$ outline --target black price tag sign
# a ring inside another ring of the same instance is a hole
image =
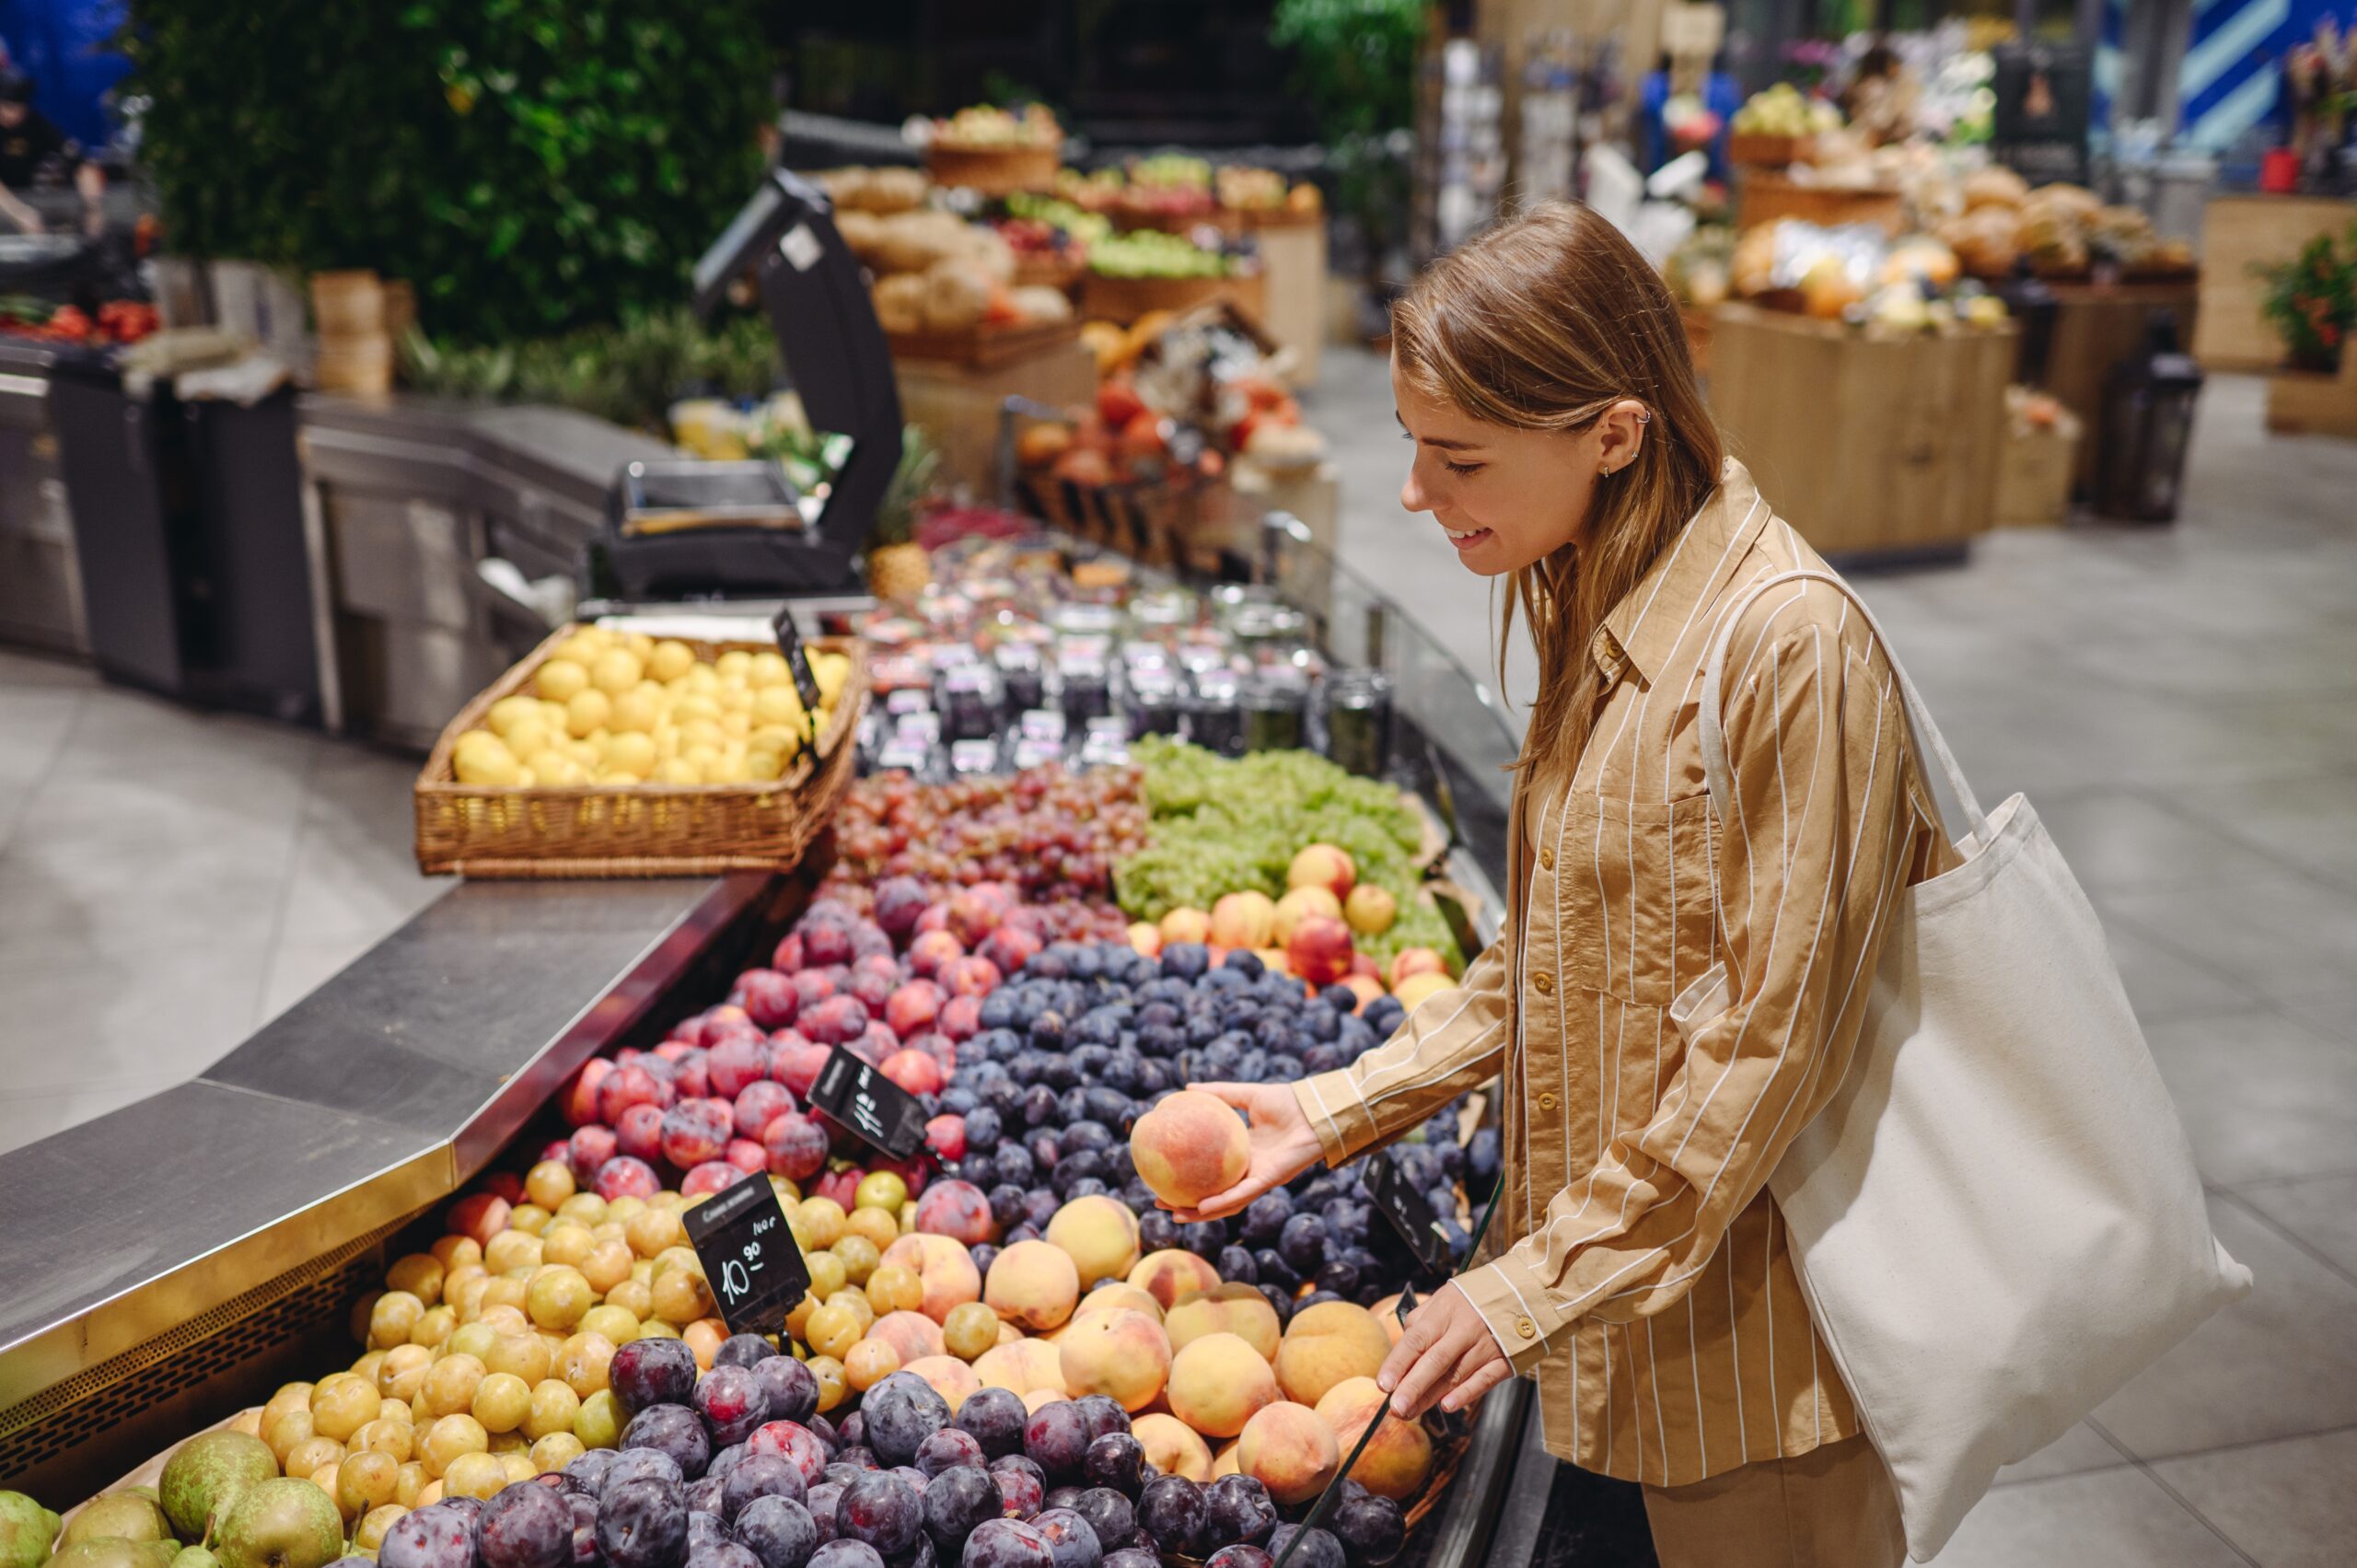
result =
[[[782,1334],[786,1315],[808,1293],[811,1282],[806,1262],[787,1224],[774,1189],[765,1176],[750,1175],[687,1211],[682,1223],[702,1265],[708,1283],[731,1333]]]
[[[1376,1210],[1385,1216],[1426,1270],[1445,1273],[1455,1260],[1447,1236],[1425,1194],[1400,1176],[1396,1163],[1387,1151],[1371,1157],[1363,1182]]]
[[[841,1045],[834,1047],[814,1083],[809,1097],[811,1103],[870,1144],[894,1157],[902,1159],[914,1153],[923,1138],[925,1116],[919,1100]]]
[[[819,734],[818,709],[823,698],[789,605],[781,607],[772,622],[772,631],[781,653],[787,662],[791,677],[803,706],[811,741],[815,747]]]

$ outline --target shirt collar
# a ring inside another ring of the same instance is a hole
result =
[[[1697,611],[1719,595],[1773,517],[1744,465],[1730,457],[1724,460],[1719,482],[1692,518],[1676,535],[1631,591],[1609,611],[1591,640],[1589,656],[1608,679],[1616,680],[1632,665],[1650,684],[1692,626]]]

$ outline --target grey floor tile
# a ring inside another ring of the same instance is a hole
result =
[[[2357,890],[2357,772],[2339,771],[2279,780],[2262,786],[2194,787],[2178,793],[2174,803],[2218,830],[2282,859],[2337,878]],[[2357,725],[2357,702],[2333,704],[2339,723]]]
[[[123,975],[137,975],[156,955],[196,956],[223,947],[261,951],[278,923],[284,883],[296,844],[293,820],[267,828],[168,800],[134,830],[114,834],[97,825],[61,824],[39,810],[30,813],[0,865],[0,974],[87,962],[110,962]]]
[[[363,935],[372,940],[402,923],[450,886],[453,878],[424,878],[415,862],[412,789],[415,770],[412,761],[355,747],[331,745],[324,749],[312,776],[293,868],[288,877],[284,928],[292,938],[328,943]]]
[[[2082,1421],[2041,1451],[2000,1471],[1995,1483],[2002,1487],[2131,1464],[2133,1460],[2091,1425]]]
[[[2357,1430],[2234,1448],[2163,1462],[2153,1467],[2160,1479],[2262,1568],[2346,1568],[2357,1551]]]
[[[2110,952],[2138,1017],[2148,1028],[2159,1023],[2253,1009],[2261,1004],[2257,993],[2104,912],[2099,892],[2094,895],[2099,913],[2105,913],[2106,935]]]
[[[82,664],[9,648],[0,648],[0,687],[15,690],[51,688],[87,691],[97,689],[101,684],[94,672]]]
[[[2228,1251],[2254,1272],[2254,1287],[2245,1298],[2220,1312],[2097,1409],[2093,1418],[2123,1446],[2147,1461],[2197,1453],[2222,1446],[2334,1430],[2357,1423],[2357,1286],[2223,1197],[2210,1203],[2214,1231]]]
[[[2357,1281],[2357,1174],[2253,1184],[2234,1190],[2233,1197],[2257,1210],[2332,1263],[2353,1281]]]
[[[2039,817],[2083,886],[2095,891],[2187,886],[2213,886],[2223,880],[2247,880],[2282,874],[2290,867],[2217,830],[2134,790],[2122,787],[2036,801]]]
[[[267,947],[260,941],[243,948],[198,940],[179,950],[161,950],[136,963],[57,962],[0,971],[9,1005],[0,1011],[0,1053],[13,1090],[57,1090],[106,1079],[193,1076],[251,1033],[267,961]]]
[[[0,677],[0,784],[34,784],[51,772],[89,695],[85,691],[66,686],[9,686]]]
[[[2343,1045],[2357,1049],[2357,987],[2280,1000],[2279,1009],[2301,1020],[2327,1038]]]
[[[2269,1000],[2340,992],[2349,986],[2351,960],[2357,958],[2357,897],[2326,883],[2289,873],[2195,888],[2140,889],[2107,893],[2100,901],[2107,923],[2119,922],[2202,962]]]
[[[2325,1039],[2297,1021],[2269,1010],[2165,1021],[2146,1027],[2146,1037],[2180,1113],[2203,1177],[2216,1185],[2234,1186],[2264,1179],[2344,1173],[2357,1167],[2357,1052]]]
[[[2130,1468],[2039,1481],[1991,1492],[1968,1516],[1952,1540],[1933,1560],[1938,1568],[2243,1568],[2243,1560],[2200,1520],[2140,1469]]]

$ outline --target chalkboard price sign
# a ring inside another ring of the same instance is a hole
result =
[[[1426,1270],[1445,1273],[1455,1261],[1449,1239],[1426,1196],[1400,1176],[1396,1163],[1387,1152],[1370,1158],[1364,1180],[1375,1208],[1385,1216]]]
[[[839,1045],[832,1050],[811,1088],[810,1102],[865,1141],[895,1158],[903,1158],[916,1152],[923,1137],[925,1116],[919,1101],[871,1065]]]
[[[789,605],[781,608],[772,624],[774,636],[781,652],[787,663],[792,679],[803,706],[811,739],[815,745],[818,736],[818,709],[822,700],[822,693],[812,668]]]
[[[764,1176],[750,1175],[687,1211],[683,1225],[704,1270],[708,1283],[730,1333],[782,1334],[786,1314],[807,1295],[811,1282],[806,1262],[793,1237],[773,1187]]]

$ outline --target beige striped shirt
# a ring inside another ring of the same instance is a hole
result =
[[[1598,631],[1589,651],[1607,681],[1592,738],[1569,785],[1533,785],[1515,801],[1510,928],[1469,968],[1460,988],[1427,999],[1380,1050],[1296,1086],[1330,1160],[1339,1163],[1414,1125],[1447,1098],[1498,1074],[1503,1083],[1506,1192],[1493,1234],[1503,1248],[1461,1282],[1519,1374],[1538,1377],[1549,1450],[1586,1469],[1658,1485],[1688,1484],[1755,1460],[1794,1456],[1859,1432],[1855,1410],[1805,1309],[1767,1178],[1795,1132],[1830,1098],[1853,1049],[1881,942],[1898,891],[1948,863],[1887,663],[1847,598],[1825,584],[1779,585],[1746,610],[1728,654],[1724,712],[1736,820],[1712,818],[1696,723],[1704,659],[1719,618],[1752,582],[1822,560],[1766,506],[1742,466],[1730,460],[1713,496]],[[1733,1003],[1680,1033],[1671,1000],[1723,962]]]

